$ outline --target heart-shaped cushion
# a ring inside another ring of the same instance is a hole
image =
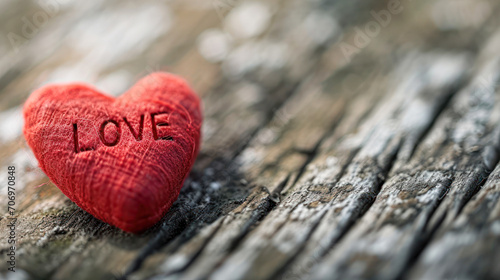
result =
[[[38,161],[41,168],[58,188],[77,205],[97,218],[128,232],[138,233],[157,223],[176,200],[184,181],[188,175],[198,153],[202,119],[200,100],[184,81],[178,77],[168,73],[153,73],[142,79],[123,95],[117,98],[107,96],[84,84],[54,85],[46,86],[34,92],[27,100],[24,107],[24,135]]]

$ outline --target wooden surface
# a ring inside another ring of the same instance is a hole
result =
[[[500,94],[497,88],[500,80],[500,4],[493,0],[460,0],[390,1],[314,1],[292,0],[254,1],[223,0],[205,1],[23,1],[7,0],[0,2],[0,52],[0,152],[1,156],[0,233],[0,279],[429,279],[500,279]],[[110,94],[118,95],[143,76],[160,69],[184,76],[204,100],[203,144],[197,162],[176,203],[160,223],[141,235],[130,235],[97,220],[73,204],[44,175],[22,137],[22,104],[32,90],[50,82],[85,81]],[[7,272],[7,166],[16,166],[17,272]],[[25,27],[27,19],[35,28]],[[376,15],[391,15],[378,20]]]

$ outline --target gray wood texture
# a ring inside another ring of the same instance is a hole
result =
[[[0,2],[0,52],[0,156],[0,237],[0,279],[402,279],[500,279],[500,91],[500,24],[498,0],[368,1],[287,0],[257,1],[220,0],[208,1],[21,1],[7,0]],[[48,82],[85,81],[112,95],[119,95],[141,77],[159,69],[184,76],[204,100],[203,144],[199,157],[174,206],[156,226],[139,235],[127,234],[92,217],[66,198],[40,170],[22,135],[22,104],[31,91]],[[7,166],[16,166],[17,272],[7,272],[6,254],[8,250]]]

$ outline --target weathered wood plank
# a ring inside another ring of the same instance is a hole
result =
[[[437,228],[455,220],[463,207],[486,179],[490,171],[488,166],[496,166],[498,159],[491,161],[485,159],[491,151],[487,146],[497,150],[498,141],[494,139],[498,132],[487,126],[488,123],[498,123],[498,115],[493,114],[494,110],[493,104],[498,97],[495,92],[497,82],[498,64],[494,62],[480,69],[472,84],[462,90],[451,102],[449,106],[420,145],[412,159],[407,163],[402,162],[392,171],[373,205],[370,209],[335,249],[332,254],[321,263],[317,278],[328,278],[332,276],[340,278],[372,277],[382,279],[393,279],[401,276],[419,253]],[[485,84],[483,77],[492,75],[496,77]],[[475,123],[473,131],[469,128],[471,120]]]
[[[264,68],[253,74],[263,75],[259,83],[255,83],[251,77],[234,82],[219,76],[220,81],[216,83],[204,80],[194,80],[194,87],[203,94],[206,111],[205,140],[202,153],[193,172],[193,177],[202,176],[201,182],[188,183],[180,197],[178,203],[165,220],[166,235],[160,230],[159,237],[160,241],[171,233],[173,238],[184,230],[188,223],[198,218],[203,224],[213,220],[235,206],[232,201],[238,202],[245,197],[249,190],[243,187],[237,192],[220,197],[215,187],[218,183],[214,179],[221,180],[221,172],[226,173],[227,180],[235,181],[236,176],[227,170],[225,161],[235,156],[248,141],[249,137],[272,116],[272,111],[292,92],[296,82],[288,80],[286,71],[282,71],[271,80],[266,76],[270,69]],[[20,220],[20,243],[27,247],[31,247],[29,254],[21,252],[20,258],[24,258],[23,268],[42,277],[66,278],[68,274],[79,278],[95,277],[105,277],[122,274],[147,241],[158,232],[158,228],[137,238],[122,233],[94,219],[69,202],[51,183],[36,189],[29,189],[21,194],[18,199],[34,207],[19,208]],[[196,75],[204,72],[213,73],[213,66],[202,61],[196,51],[188,51],[196,47],[196,35],[211,24],[217,24],[219,19],[212,8],[200,12],[181,6],[175,13],[190,13],[190,18],[179,18],[184,21],[177,24],[183,27],[167,37],[157,45],[162,47],[161,53],[172,67],[180,69],[181,75],[184,61],[190,61],[190,65],[201,63],[205,68],[198,66]],[[66,64],[79,63],[81,56],[70,55],[70,50],[62,47],[63,51],[58,53],[32,71],[10,82],[5,91],[11,91],[24,86],[26,81],[39,70],[55,73],[54,80],[63,80],[73,78],[94,81],[99,85],[102,79],[92,80],[94,75],[100,77],[104,67],[113,68],[112,64],[127,62],[109,61],[97,67],[96,62],[105,55],[111,55],[113,48],[101,49],[101,53],[90,57],[90,63],[75,68],[76,72],[67,74],[59,71],[62,67],[56,62],[64,58]],[[24,145],[23,154],[9,155],[12,161],[17,156],[23,156],[21,160],[27,161],[28,169],[35,169],[33,159]],[[119,17],[126,17],[128,13],[136,12],[131,4],[120,9],[108,11]],[[30,91],[23,90],[23,94],[4,95],[8,98],[14,98],[12,102],[20,102]],[[25,182],[36,186],[46,181],[39,172],[35,183]],[[309,71],[307,67],[296,67],[295,76]],[[132,72],[141,73],[137,70],[145,66],[134,64]],[[112,256],[121,256],[113,262],[104,262]],[[84,67],[90,69],[93,73],[77,72]],[[97,17],[106,25],[105,14]],[[197,229],[199,223],[191,223],[191,230]],[[72,46],[74,38],[70,38],[65,43]],[[47,264],[44,256],[49,256],[53,259]],[[146,65],[146,73],[155,69]],[[209,206],[211,211],[203,217],[203,214]],[[41,196],[45,198],[41,203],[36,200]],[[192,70],[183,74],[191,77]],[[153,42],[152,51],[158,48]],[[132,81],[127,81],[123,89]],[[302,51],[310,52],[309,47]],[[92,24],[96,20],[87,20]],[[108,32],[104,27],[101,32]],[[189,46],[187,50],[181,46]],[[128,28],[126,23],[122,28]]]
[[[416,124],[406,127],[408,119],[420,115],[431,116],[438,113],[439,103],[443,101],[443,94],[461,74],[466,63],[461,57],[445,58],[441,61],[432,58],[418,57],[418,61],[433,61],[439,68],[454,60],[458,62],[455,74],[436,82],[435,95],[429,97],[429,90],[424,87],[411,92],[408,86],[416,77],[409,77],[401,83],[401,87],[379,104],[360,126],[360,130],[350,134],[343,134],[343,139],[336,140],[334,147],[320,152],[322,156],[317,161],[313,160],[303,181],[297,184],[277,210],[273,211],[251,236],[256,239],[249,238],[225,263],[214,275],[214,278],[227,276],[222,273],[229,273],[230,267],[237,265],[242,277],[268,278],[278,273],[280,268],[295,259],[293,266],[302,267],[304,261],[316,255],[321,256],[341,237],[370,204],[377,194],[391,167],[400,147],[420,136],[432,122],[432,117],[425,120],[419,120],[421,125],[420,129]],[[263,268],[257,269],[261,262],[270,263],[279,262],[267,271]],[[269,231],[273,233],[268,244],[262,235],[269,235]],[[433,66],[424,62],[416,67],[429,68]],[[404,97],[404,102],[390,103]],[[426,102],[420,102],[424,93]],[[256,246],[257,239],[262,246]],[[236,277],[233,270],[231,277]],[[245,260],[244,264],[238,261]]]
[[[391,1],[224,1],[163,1],[125,1],[59,2],[55,12],[16,53],[9,41],[0,41],[0,50],[8,53],[0,59],[0,132],[0,167],[17,166],[18,263],[20,272],[42,279],[107,279],[125,276],[129,279],[317,279],[372,278],[380,279],[497,278],[500,274],[494,263],[498,256],[500,225],[499,191],[500,113],[497,85],[500,74],[497,53],[500,37],[496,32],[499,21],[495,16],[500,7],[494,0],[429,1]],[[21,136],[21,104],[31,91],[44,83],[83,80],[117,96],[142,76],[154,70],[167,70],[185,76],[204,100],[203,150],[175,205],[158,225],[141,235],[128,235],[91,217],[71,202],[44,176]],[[36,12],[45,11],[40,3],[21,5],[15,1],[0,2],[0,31],[22,33],[23,16],[31,19]],[[359,32],[376,23],[382,27],[361,45]],[[1,207],[0,235],[6,235],[6,210]],[[2,176],[0,206],[7,203]],[[0,263],[0,277],[8,276],[4,262]],[[354,53],[346,53],[344,42],[356,47]],[[391,16],[383,25],[375,14]],[[3,256],[8,244],[1,243],[0,252]]]

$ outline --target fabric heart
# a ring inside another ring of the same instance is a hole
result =
[[[24,109],[25,126],[24,135],[39,163],[41,168],[60,190],[81,208],[103,221],[129,232],[138,233],[157,223],[176,200],[184,181],[187,177],[198,153],[202,118],[199,98],[182,79],[171,74],[163,73],[154,73],[141,80],[123,95],[117,98],[107,96],[84,84],[50,85],[35,91],[27,100]]]

